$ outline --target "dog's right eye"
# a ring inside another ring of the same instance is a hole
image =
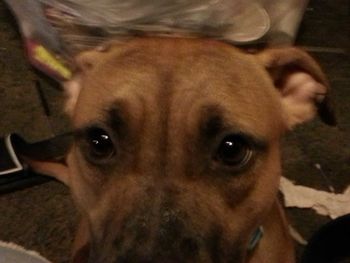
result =
[[[91,128],[87,130],[85,139],[88,147],[87,152],[89,158],[93,160],[104,160],[109,158],[113,156],[116,152],[116,150],[112,140],[108,133],[104,130],[100,128]]]

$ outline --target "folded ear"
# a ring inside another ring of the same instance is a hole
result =
[[[323,122],[329,125],[336,125],[336,120],[329,96],[329,84],[321,69],[314,59],[305,52],[299,49],[292,47],[287,48],[275,49],[269,49],[256,54],[257,58],[270,74],[276,87],[280,92],[282,101],[282,105],[285,115],[287,127],[291,129],[296,125],[313,119],[317,112]]]
[[[73,62],[75,69],[73,75],[71,79],[63,83],[63,86],[66,94],[65,111],[69,116],[72,116],[82,87],[82,77],[92,69],[93,69],[100,59],[101,55],[101,51],[102,52],[108,49],[104,46],[100,46],[95,50],[85,51],[76,56]]]
[[[80,77],[75,74],[70,80],[63,83],[63,87],[64,87],[66,97],[64,110],[70,117],[73,116],[76,105],[81,89],[81,81]]]

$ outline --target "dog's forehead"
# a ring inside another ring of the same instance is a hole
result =
[[[198,124],[198,119],[203,119],[203,109],[219,109],[215,112],[223,115],[224,119],[233,120],[238,127],[247,130],[252,130],[263,135],[277,128],[281,117],[278,95],[266,73],[262,67],[256,63],[253,56],[242,52],[228,45],[216,41],[149,39],[129,42],[131,43],[113,45],[103,51],[93,51],[81,57],[81,63],[88,63],[89,67],[82,75],[82,90],[78,102],[77,123],[81,126],[100,118],[117,102],[124,105],[123,111],[131,111],[133,115],[152,114],[156,116],[161,116],[156,112],[163,112],[172,117],[174,122],[181,122],[190,114],[194,115],[191,129]]]

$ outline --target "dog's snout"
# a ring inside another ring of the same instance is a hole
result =
[[[176,238],[183,233],[183,228],[184,228],[183,224],[179,218],[178,212],[175,210],[165,210],[161,215],[160,219],[161,219],[159,230],[158,229],[160,239],[165,239],[169,238],[169,234],[172,238]]]
[[[218,221],[213,211],[210,218],[205,213],[207,208],[206,204],[200,203],[197,196],[181,185],[173,183],[159,184],[155,187],[144,178],[138,177],[131,182],[141,182],[136,190],[125,192],[123,204],[129,204],[129,209],[121,209],[107,210],[111,213],[103,213],[104,217],[96,224],[97,220],[91,219],[92,241],[89,263],[156,262],[217,262],[218,259],[225,258],[229,253],[223,254],[223,250],[237,249],[238,246],[230,241],[227,234],[222,229],[224,224]],[[196,213],[192,213],[193,209],[189,210],[189,206],[197,208]]]
[[[133,249],[124,254],[119,255],[115,262],[118,263],[141,262],[144,263],[164,263],[191,262],[195,262],[198,256],[198,243],[195,239],[191,238],[183,238],[178,240],[173,239],[170,244],[168,240],[166,245],[162,247],[162,243],[156,242],[154,247],[151,251],[139,250]]]
[[[180,262],[195,262],[198,257],[201,246],[199,234],[194,232],[190,224],[186,219],[185,213],[175,207],[170,209],[169,204],[163,204],[154,211],[154,207],[141,211],[137,210],[127,216],[121,229],[109,244],[114,244],[109,250],[102,253],[100,250],[104,248],[98,246],[94,249],[97,255],[91,257],[92,262],[109,262],[117,263],[140,262],[146,263],[149,262],[167,262],[171,263]],[[103,253],[108,254],[108,260],[104,257],[102,261],[99,257]]]
[[[181,215],[179,211],[173,210],[165,210],[162,214],[160,224],[156,235],[156,239],[159,246],[160,250],[172,252],[181,253],[185,257],[195,257],[198,251],[198,242],[196,236],[196,234],[191,231]]]

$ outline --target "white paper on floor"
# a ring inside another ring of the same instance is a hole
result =
[[[37,252],[35,251],[28,250],[16,244],[2,241],[0,241],[0,262],[3,263],[51,263]]]
[[[332,193],[330,192],[317,190],[309,187],[294,184],[293,182],[286,178],[282,176],[280,184],[280,191],[284,194],[284,199],[285,207],[310,208],[316,211],[318,214],[331,217],[333,219],[346,214],[350,214],[350,186],[341,194]]]

